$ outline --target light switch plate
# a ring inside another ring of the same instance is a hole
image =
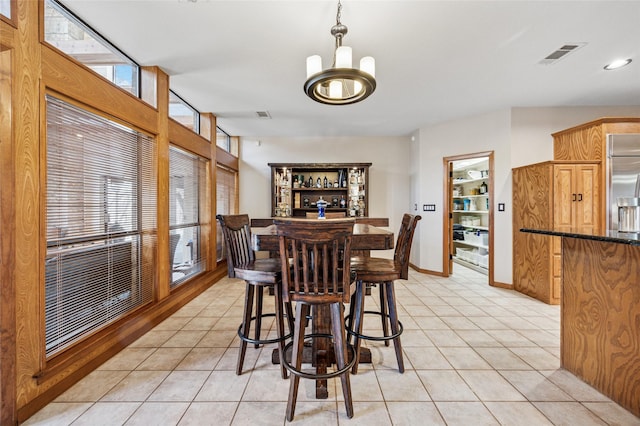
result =
[[[423,211],[428,211],[435,212],[436,210],[436,205],[434,204],[424,204],[423,207]]]

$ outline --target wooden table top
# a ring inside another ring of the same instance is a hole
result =
[[[382,250],[393,249],[394,245],[394,232],[370,225],[361,223],[355,223],[354,227],[352,243],[352,250]],[[275,225],[271,225],[266,227],[251,228],[252,238],[252,245],[255,251],[278,251],[279,249]]]

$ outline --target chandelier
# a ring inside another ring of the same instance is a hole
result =
[[[348,30],[346,26],[340,22],[342,5],[338,0],[336,23],[331,29],[331,33],[335,38],[335,49],[332,67],[322,71],[322,60],[320,55],[309,56],[306,61],[307,71],[307,79],[304,85],[304,91],[310,98],[318,102],[331,105],[345,105],[355,103],[363,100],[373,93],[376,87],[375,74],[375,61],[373,57],[363,57],[360,62],[360,69],[352,67],[352,48],[341,44]]]

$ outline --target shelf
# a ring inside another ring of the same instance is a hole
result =
[[[312,211],[317,212],[318,210],[317,206],[313,206],[309,207],[294,207],[293,210],[302,211]],[[339,211],[345,212],[349,209],[345,208],[335,207],[326,207],[324,212],[341,212]]]
[[[476,179],[458,179],[454,178],[453,180],[453,184],[456,185],[470,183],[485,181],[486,181],[490,178],[488,176],[486,177],[484,177]]]
[[[476,247],[477,248],[481,248],[487,250],[489,249],[489,247],[485,245],[473,243],[466,242],[463,240],[453,240],[454,243],[459,243],[468,246]]]
[[[468,268],[484,274],[488,274],[488,272],[487,268],[482,267],[458,258],[454,256],[453,259],[454,262],[459,264]]]
[[[490,229],[486,226],[465,225],[461,224],[457,224],[455,225],[460,225],[464,227],[465,228],[469,228],[479,230],[488,230]]]
[[[487,210],[453,210],[453,213],[474,213],[483,214],[487,214],[490,212]]]
[[[337,191],[344,192],[348,191],[349,188],[341,187],[343,188],[337,188],[333,187],[327,188],[321,187],[323,188],[311,187],[302,187],[300,188],[292,188],[292,191],[296,192],[297,191]]]
[[[452,196],[453,199],[457,199],[472,198],[488,197],[490,195],[487,193],[484,194],[474,195]]]

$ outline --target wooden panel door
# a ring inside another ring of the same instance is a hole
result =
[[[600,196],[599,191],[599,165],[576,165],[574,174],[575,190],[577,196],[577,200],[574,204],[575,218],[574,225],[577,230],[584,233],[592,233],[599,229]]]
[[[574,225],[574,205],[577,198],[577,194],[574,190],[575,184],[574,185],[575,165],[554,165],[554,171],[553,194],[554,198],[553,229],[560,231],[570,231]]]

